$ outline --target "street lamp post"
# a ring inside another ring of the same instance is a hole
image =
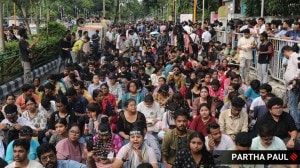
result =
[[[125,3],[119,3],[119,10],[118,19],[120,23],[121,17],[121,6],[125,5],[123,4]]]
[[[194,13],[193,22],[195,23],[197,19],[197,0],[194,0]]]
[[[204,14],[205,10],[203,9],[205,9],[204,4],[205,6],[205,0],[203,0],[202,4],[203,2],[202,11],[202,26],[204,23]]]
[[[264,15],[264,0],[262,0],[261,5],[261,17],[265,16]]]

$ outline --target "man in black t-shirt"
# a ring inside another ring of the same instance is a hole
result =
[[[71,57],[71,56],[70,52],[72,48],[71,45],[71,37],[70,35],[66,35],[64,38],[60,39],[59,44],[60,51],[59,52],[59,56],[60,56],[58,65],[57,72],[60,73],[60,69],[63,64],[63,70],[66,66],[66,64]]]
[[[270,61],[271,56],[269,56],[273,53],[272,44],[272,43],[268,41],[268,36],[266,32],[263,32],[260,37],[261,43],[259,46],[258,51],[259,56],[258,57],[258,63],[257,67],[258,75],[258,79],[259,79],[261,83],[267,83],[268,81],[268,65]]]
[[[27,34],[26,29],[20,29],[18,33],[19,33],[20,37],[19,45],[20,53],[22,60],[22,65],[24,73],[24,83],[30,83],[32,82],[31,65],[31,61],[33,58],[32,50],[35,46],[39,40],[39,37],[36,38],[32,45],[29,44],[27,40],[28,38]]]
[[[284,112],[282,107],[283,105],[283,101],[282,99],[277,97],[273,97],[268,101],[267,106],[269,112],[259,119],[258,120],[255,127],[259,127],[262,123],[266,123],[269,122],[274,123],[274,124],[276,128],[274,131],[274,135],[282,139],[285,143],[287,148],[290,149],[299,149],[299,139],[297,139],[297,134],[298,136],[297,128],[294,119],[288,113]]]

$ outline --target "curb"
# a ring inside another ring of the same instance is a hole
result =
[[[0,99],[6,98],[4,97],[9,93],[13,93],[19,90],[22,86],[24,82],[24,78],[23,75],[7,83],[0,86]],[[33,70],[32,73],[33,77],[40,77],[44,75],[50,71],[57,68],[58,63],[58,59],[56,59],[38,68]]]

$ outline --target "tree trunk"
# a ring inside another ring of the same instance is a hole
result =
[[[116,6],[115,5],[116,9],[116,13],[115,11],[116,14],[114,20],[115,25],[118,21],[119,22],[118,18],[120,10],[119,12],[119,7],[120,3],[119,5],[120,1],[121,0],[116,0],[116,4],[115,2]]]
[[[0,52],[3,52],[4,50],[4,37],[3,22],[3,0],[0,0],[0,26],[1,24],[0,29]]]

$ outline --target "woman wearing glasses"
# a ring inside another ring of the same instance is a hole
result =
[[[57,159],[60,160],[73,160],[81,163],[85,163],[86,161],[86,154],[84,150],[84,148],[85,148],[83,143],[79,142],[79,140],[81,136],[81,132],[78,124],[74,124],[70,126],[68,132],[68,138],[66,138],[58,142],[56,146],[57,154]]]

